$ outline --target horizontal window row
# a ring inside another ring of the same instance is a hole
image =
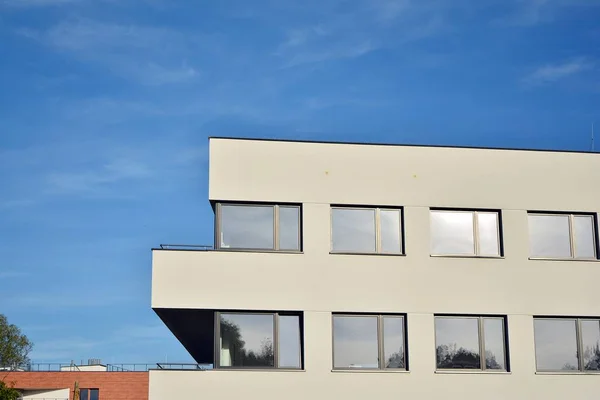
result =
[[[304,368],[303,312],[217,312],[215,334],[216,351],[215,368],[267,368],[300,369]],[[332,318],[332,366],[334,370],[408,370],[408,355],[407,319],[405,314],[353,314],[333,313]],[[509,371],[508,328],[506,316],[435,315],[436,370],[454,370]],[[600,318],[581,318],[534,317],[535,358],[537,372],[577,371],[586,372],[600,372]]]
[[[301,206],[292,204],[240,204],[216,203],[216,248],[223,249],[284,251],[300,252],[302,248]],[[331,206],[331,253],[373,254],[405,254],[404,239],[403,209],[386,207],[353,207]],[[492,210],[466,210],[430,209],[430,255],[438,256],[503,257],[501,212]],[[539,258],[591,260],[597,259],[598,249],[597,223],[595,214],[528,212],[530,258]]]

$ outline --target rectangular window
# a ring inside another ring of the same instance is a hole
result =
[[[537,371],[573,371],[600,372],[600,319],[564,318],[534,318],[534,326],[536,361]]]
[[[392,254],[402,254],[403,250],[402,241],[402,209],[332,207],[331,212],[331,251],[343,253]]]
[[[505,329],[506,323],[505,317],[487,316],[435,316],[436,351],[437,369],[460,369],[508,371],[508,366],[506,350],[507,344]]]
[[[299,313],[241,313],[219,312],[217,316],[218,362],[218,367],[251,368],[275,368],[302,369],[302,319]]]
[[[261,205],[217,203],[217,249],[226,249],[270,250],[279,251],[300,251],[301,236],[300,231],[300,205]]]
[[[406,350],[405,319],[404,315],[379,315],[333,314],[333,369],[386,369],[407,370],[405,348]]]
[[[80,389],[80,399],[83,400],[99,400],[99,389]]]
[[[497,257],[501,256],[499,212],[495,211],[469,211],[447,210],[431,210],[430,214],[431,222],[431,254],[435,255]]]
[[[596,221],[594,215],[572,214],[558,214],[528,213],[530,248],[530,257],[535,258],[580,259],[596,259]]]

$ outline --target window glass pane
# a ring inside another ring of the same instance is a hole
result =
[[[383,317],[383,335],[385,368],[405,368],[404,334],[404,322],[402,317]]]
[[[593,224],[594,226],[594,219],[590,216],[574,216],[573,220],[574,236],[575,257],[588,258],[595,258],[595,238]]]
[[[399,210],[380,210],[381,238],[381,252],[388,253],[399,253],[402,251],[401,246],[400,226],[401,222],[401,215]]]
[[[362,252],[375,252],[376,248],[375,241],[375,210],[371,209],[360,210],[344,209],[332,209],[332,251]]]
[[[474,255],[473,213],[464,212],[431,211],[431,250],[432,254],[465,255]]]
[[[578,370],[576,324],[576,320],[568,320],[536,319],[534,325],[536,360],[537,370],[540,371],[548,370],[552,371],[559,370]]]
[[[273,315],[266,314],[262,315],[256,314],[228,314],[220,314],[220,366],[251,367],[257,367],[274,366],[273,337]]]
[[[485,355],[486,369],[497,369],[506,370],[505,351],[504,324],[504,320],[499,318],[484,318],[483,322],[484,326],[484,337]]]
[[[498,213],[477,213],[478,223],[479,245],[479,255],[488,256],[496,256],[500,255],[498,235],[499,231],[498,226]]]
[[[90,395],[89,400],[99,400],[99,389],[90,389]]]
[[[301,368],[301,349],[300,326],[300,316],[285,316],[279,316],[278,332],[279,336],[278,349],[279,367],[284,368]]]
[[[478,318],[436,317],[435,321],[436,335],[436,346],[437,368],[480,369],[479,339]]]
[[[299,250],[299,207],[283,207],[279,206],[279,249],[284,250]]]
[[[333,320],[334,348],[334,368],[378,368],[378,321],[377,316],[334,316]]]
[[[529,214],[528,219],[529,225],[530,247],[530,255],[533,257],[550,257],[567,258],[571,256],[569,226],[569,216],[565,215],[559,215],[553,216]]]
[[[583,344],[584,370],[600,371],[600,321],[596,320],[581,320],[581,333]]]
[[[264,249],[274,249],[273,239],[274,209],[272,206],[241,206],[221,205],[221,217],[220,248],[227,248]]]

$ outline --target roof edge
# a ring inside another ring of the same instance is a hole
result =
[[[230,140],[241,141],[257,141],[272,142],[295,143],[320,144],[328,144],[332,145],[337,144],[347,145],[370,146],[401,147],[439,148],[458,149],[490,150],[513,151],[541,152],[558,153],[591,154],[600,155],[600,152],[593,151],[575,150],[547,149],[522,148],[500,147],[471,146],[457,145],[438,145],[416,144],[409,144],[382,142],[349,142],[321,140],[296,139],[248,137],[221,136],[209,136],[208,139]]]

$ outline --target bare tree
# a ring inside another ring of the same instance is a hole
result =
[[[245,348],[246,344],[242,337],[239,326],[233,322],[222,319],[220,327],[223,341],[227,342],[230,352],[233,366],[274,366],[274,356],[273,343],[270,338],[266,338],[262,341],[261,346],[259,351],[249,350]]]

